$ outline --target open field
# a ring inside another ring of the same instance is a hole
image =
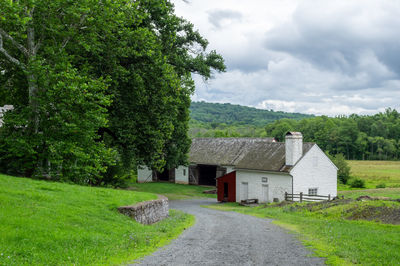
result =
[[[360,178],[366,181],[366,188],[376,188],[376,186],[380,184],[384,184],[388,187],[400,187],[400,161],[355,161],[351,160],[346,162],[348,162],[351,169],[351,176]]]
[[[352,220],[368,217],[370,210],[376,210],[373,214],[379,217],[379,210],[392,210],[395,217],[400,214],[400,203],[396,202],[371,201],[362,202],[345,200],[336,205],[337,200],[329,204],[321,203],[299,203],[286,205],[282,204],[270,204],[257,207],[244,207],[234,203],[219,204],[207,206],[215,209],[227,211],[234,211],[263,218],[267,217],[275,219],[275,223],[297,234],[300,240],[313,250],[317,256],[325,257],[328,265],[350,265],[354,264],[371,265],[400,265],[400,255],[398,251],[400,246],[400,225],[385,224],[378,222],[362,220]]]
[[[128,262],[148,254],[177,236],[195,221],[193,217],[178,211],[171,211],[169,218],[153,225],[142,225],[117,211],[118,206],[127,205],[156,198],[155,194],[102,188],[88,187],[41,181],[0,175],[0,265],[95,265],[104,264],[113,265]]]
[[[338,195],[341,196],[343,195],[346,198],[350,198],[355,199],[361,196],[380,197],[385,197],[395,199],[400,199],[400,188],[384,188],[380,189],[364,189],[350,190],[338,191]]]
[[[128,189],[131,190],[136,191],[149,192],[163,195],[167,197],[171,200],[183,199],[196,198],[208,197],[209,198],[216,198],[216,194],[204,194],[203,191],[208,190],[215,189],[215,187],[203,186],[193,185],[189,185],[177,184],[165,182],[161,183],[162,182],[157,182],[153,183],[136,183],[130,184]]]

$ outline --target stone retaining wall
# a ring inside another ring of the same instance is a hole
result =
[[[168,217],[169,207],[168,198],[163,196],[159,195],[157,200],[153,200],[149,201],[141,202],[135,205],[127,206],[123,206],[118,208],[119,212],[130,217],[140,223],[145,224],[152,224]]]

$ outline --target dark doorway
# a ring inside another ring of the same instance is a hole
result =
[[[209,165],[198,165],[199,175],[199,185],[205,185],[216,186],[216,176],[217,166]]]
[[[165,169],[163,172],[158,172],[157,174],[159,182],[160,181],[169,181],[169,170]]]
[[[229,184],[228,183],[224,183],[224,200],[228,198],[229,193],[228,192]]]

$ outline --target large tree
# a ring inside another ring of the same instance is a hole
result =
[[[90,0],[68,1],[21,0],[21,1],[0,1],[0,89],[1,103],[14,104],[14,112],[8,112],[5,117],[5,125],[0,132],[0,170],[27,175],[45,176],[55,179],[66,179],[84,183],[100,183],[108,168],[106,181],[111,181],[118,170],[108,167],[117,163],[119,169],[128,170],[136,163],[144,163],[156,169],[185,163],[190,141],[187,135],[188,109],[194,88],[191,72],[210,79],[212,68],[222,72],[225,67],[221,56],[212,51],[206,52],[207,42],[194,28],[192,24],[176,16],[172,4],[167,1],[98,1]]]

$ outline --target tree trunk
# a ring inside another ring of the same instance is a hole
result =
[[[29,104],[32,108],[33,130],[34,133],[37,134],[39,130],[39,117],[38,106],[39,108],[37,97],[38,87],[36,82],[36,78],[34,74],[28,74],[29,94]]]
[[[32,68],[32,63],[35,59],[36,55],[35,39],[35,35],[34,28],[30,25],[27,29],[27,34],[28,60],[28,73],[29,95],[29,103],[32,109],[33,115],[32,113],[33,125],[33,131],[36,135],[39,130],[39,104],[37,99],[38,95],[38,87],[36,77]],[[33,11],[29,13],[31,17],[33,12]]]

